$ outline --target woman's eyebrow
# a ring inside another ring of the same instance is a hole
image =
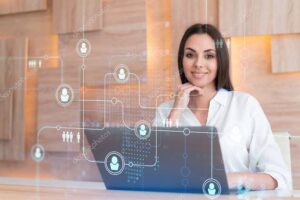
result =
[[[196,53],[196,50],[193,49],[188,47],[189,48],[184,49],[186,50],[190,50]]]
[[[204,52],[208,52],[213,51],[215,52],[215,49],[206,49],[208,50],[204,50]]]

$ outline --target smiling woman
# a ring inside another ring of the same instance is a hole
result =
[[[195,24],[186,30],[180,44],[178,58],[178,64],[179,72],[182,83],[178,88],[175,100],[166,102],[160,105],[157,109],[154,125],[159,126],[165,126],[164,122],[168,121],[168,125],[175,124],[178,126],[213,126],[217,128],[220,135],[220,142],[225,169],[227,173],[228,184],[230,188],[245,187],[251,190],[270,189],[291,189],[291,178],[283,159],[279,148],[275,142],[269,122],[257,100],[252,96],[246,93],[233,91],[233,87],[230,79],[228,50],[224,39],[216,28],[208,24]]]

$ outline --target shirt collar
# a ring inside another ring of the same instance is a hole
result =
[[[230,92],[229,91],[222,88],[218,90],[216,95],[214,96],[212,100],[224,106],[227,104],[227,99]]]

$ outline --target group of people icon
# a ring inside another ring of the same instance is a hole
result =
[[[70,131],[63,131],[62,134],[62,138],[63,142],[72,143],[73,141],[74,135],[72,131],[68,132]],[[77,132],[76,136],[77,142],[78,143],[80,143],[80,132]]]
[[[217,48],[222,48],[223,46],[223,41],[221,39],[217,39],[215,42]]]
[[[36,60],[38,59],[32,59],[28,61],[28,67],[31,69],[41,68],[42,66],[42,60],[40,59]]]
[[[167,119],[163,120],[163,123],[164,127],[172,127],[173,123],[171,120]],[[175,122],[175,125],[178,129],[179,125],[179,121],[177,119]]]

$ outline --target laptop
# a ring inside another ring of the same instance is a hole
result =
[[[142,126],[140,129],[132,127],[108,127],[103,129],[97,130],[86,128],[85,135],[88,142],[83,145],[85,149],[89,148],[95,158],[90,158],[92,162],[96,162],[101,174],[104,183],[107,189],[122,190],[157,191],[188,193],[200,193],[210,195],[228,194],[229,192],[217,130],[215,127],[156,127],[146,128]]]

